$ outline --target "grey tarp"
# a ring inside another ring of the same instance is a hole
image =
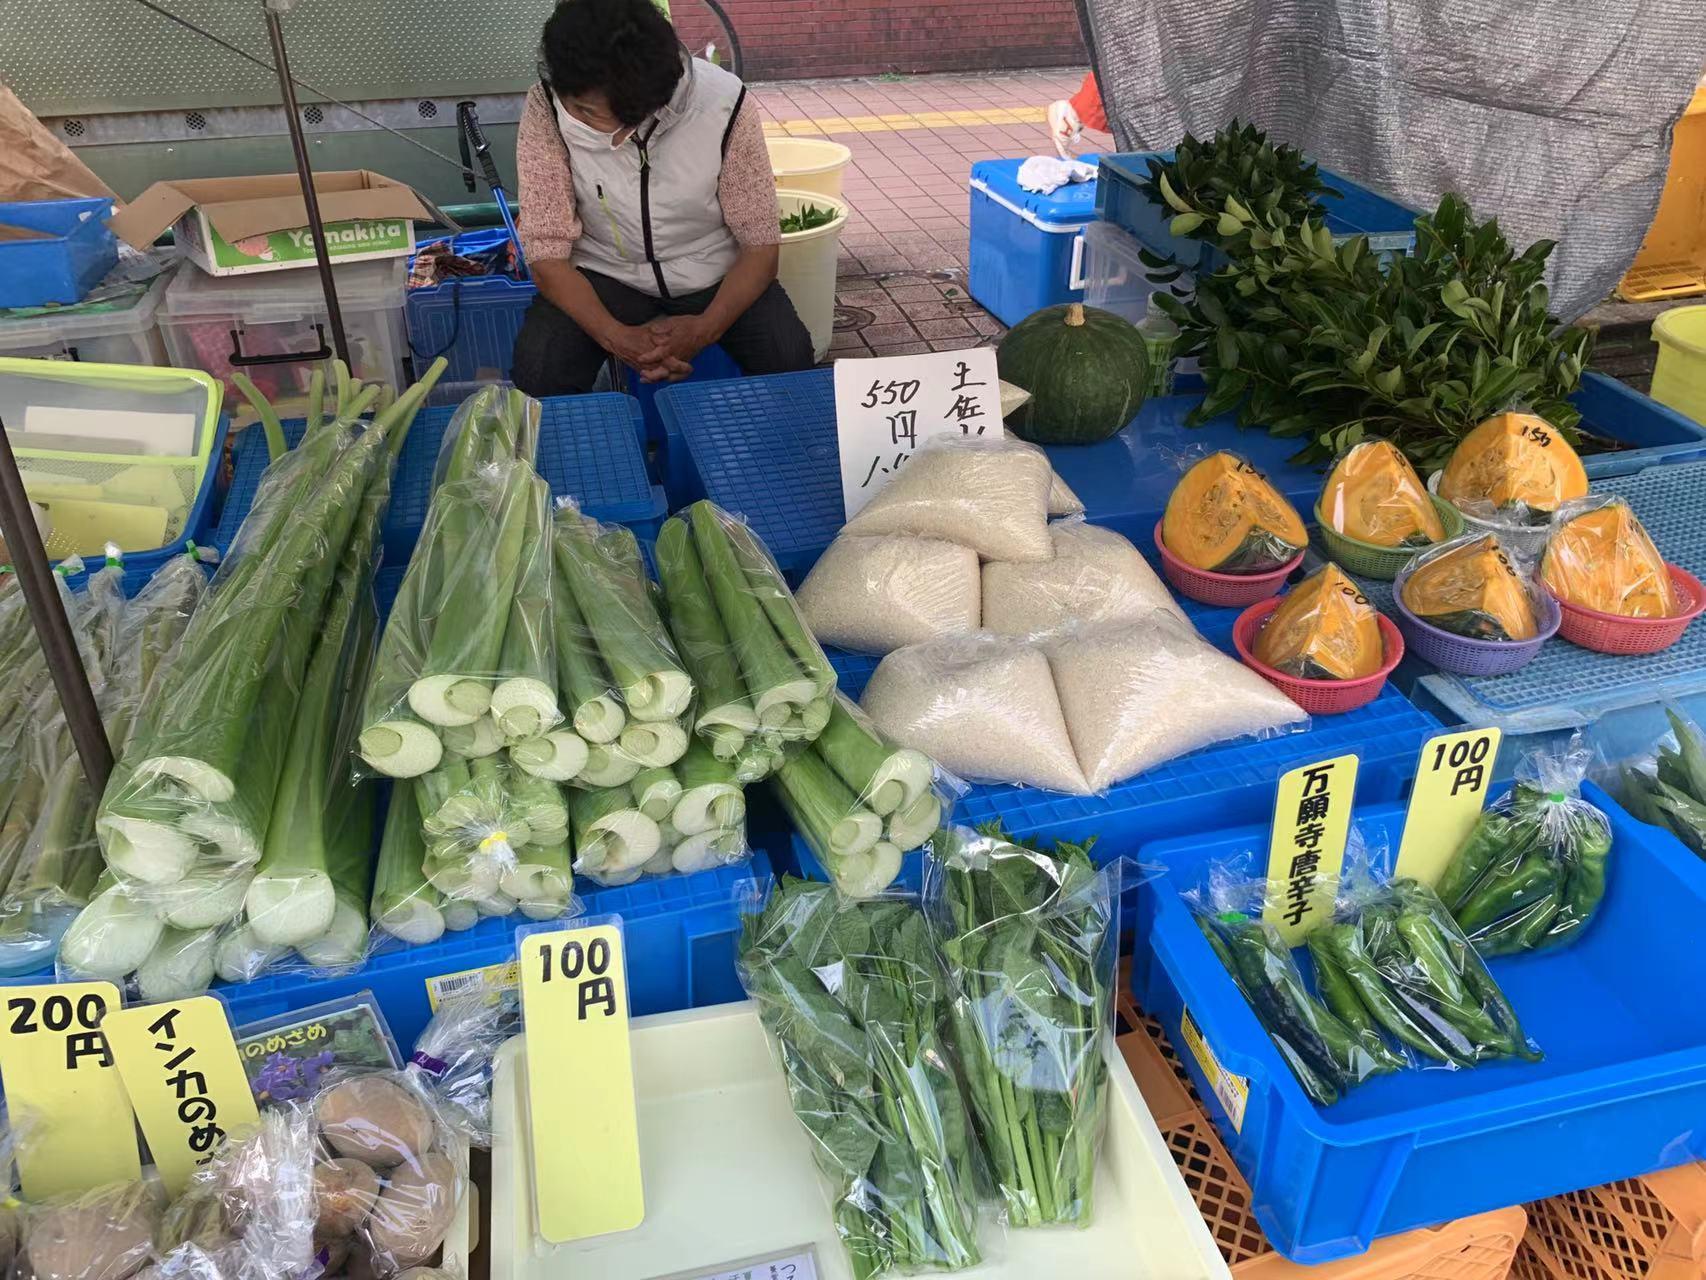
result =
[[[1608,294],[1634,258],[1665,182],[1671,131],[1706,63],[1706,0],[1078,0],[1112,129],[1121,150],[1169,149],[1185,131],[1203,138],[1234,117],[1249,120],[1335,171],[1425,210],[1449,189],[1464,194],[1480,217],[1496,215],[1514,245],[1548,237],[1559,242],[1549,269],[1555,312],[1572,319]]]

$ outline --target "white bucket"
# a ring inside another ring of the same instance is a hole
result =
[[[788,189],[777,191],[781,216],[796,214],[809,205],[834,208],[836,215],[832,222],[808,230],[781,234],[779,280],[811,335],[815,359],[821,360],[827,351],[833,331],[839,239],[849,216],[846,202],[814,191]]]
[[[843,172],[852,155],[850,149],[843,144],[820,138],[768,137],[766,141],[777,189],[813,192],[836,199],[841,197]]]

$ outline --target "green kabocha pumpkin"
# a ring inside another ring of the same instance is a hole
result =
[[[1006,419],[1007,428],[1020,438],[1039,444],[1092,444],[1109,438],[1128,424],[1143,404],[1151,373],[1145,340],[1133,324],[1110,312],[1075,303],[1040,309],[1011,329],[997,348],[1000,378],[1030,392],[1030,398]]]

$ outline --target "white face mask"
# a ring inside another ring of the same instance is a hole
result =
[[[614,151],[625,143],[632,130],[623,127],[610,134],[596,129],[575,117],[557,100],[555,104],[555,111],[560,129],[566,138],[588,148],[605,147]]]

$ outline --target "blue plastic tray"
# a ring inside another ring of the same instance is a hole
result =
[[[643,417],[646,446],[654,469],[652,473],[662,481],[670,509],[678,509],[705,496],[702,484],[678,432],[672,430],[668,418],[662,413],[660,397],[669,390],[685,384],[647,383],[629,368],[626,372],[626,389],[639,403]],[[720,345],[713,345],[700,353],[692,362],[693,373],[687,382],[704,383],[744,377],[740,368]]]
[[[659,1013],[743,999],[734,963],[739,924],[738,885],[755,877],[768,878],[771,867],[761,852],[748,864],[643,881],[623,887],[599,888],[577,879],[576,892],[588,915],[620,915],[624,928],[630,998],[634,1015]],[[308,979],[304,974],[285,972],[244,984],[217,983],[212,992],[226,1002],[235,1026],[371,989],[394,1035],[405,1049],[412,1044],[431,1017],[426,985],[429,979],[513,961],[516,953],[515,932],[527,920],[516,917],[484,920],[467,932],[449,933],[433,944],[382,951],[349,975]]]
[[[1144,842],[1230,824],[1264,819],[1270,814],[1278,775],[1298,765],[1354,751],[1360,758],[1358,794],[1363,803],[1394,801],[1404,796],[1423,743],[1440,729],[1438,723],[1389,686],[1372,704],[1343,715],[1315,717],[1309,731],[1261,740],[1236,741],[1203,748],[1119,784],[1101,796],[1082,797],[1004,784],[974,786],[954,811],[954,821],[970,825],[999,820],[1011,835],[1075,841],[1096,837],[1093,854],[1101,861],[1135,853]],[[828,649],[843,693],[857,700],[880,659]],[[1230,654],[1231,628],[1238,611],[1187,607],[1202,636]],[[794,840],[794,851],[801,873],[824,879],[824,874],[802,841]],[[903,870],[903,882],[917,886],[922,858],[914,852]]]
[[[423,368],[441,354],[449,363],[431,403],[454,403],[449,388],[457,384],[509,379],[514,347],[526,311],[538,293],[535,283],[502,275],[455,277],[441,284],[407,289],[405,313],[410,345],[417,368]],[[468,256],[493,249],[509,239],[505,228],[490,228],[464,233],[453,238],[454,251]]]
[[[1611,818],[1614,842],[1608,888],[1596,917],[1572,947],[1491,961],[1489,968],[1546,1058],[1538,1064],[1500,1062],[1463,1070],[1410,1070],[1368,1081],[1327,1109],[1310,1103],[1194,923],[1181,896],[1214,861],[1267,845],[1266,825],[1208,833],[1146,846],[1143,858],[1168,866],[1170,874],[1143,886],[1132,985],[1140,1006],[1161,1021],[1252,1191],[1252,1211],[1275,1249],[1296,1262],[1320,1263],[1362,1252],[1381,1236],[1646,1173],[1706,1156],[1706,1005],[1683,994],[1706,981],[1706,957],[1697,944],[1697,921],[1706,907],[1706,863],[1662,843],[1591,785],[1585,795]],[[1242,1127],[1233,1125],[1180,1030],[1186,1007],[1225,1070],[1249,1081]],[[1379,806],[1355,816],[1370,847],[1398,848],[1404,816],[1400,806]]]
[[[42,233],[43,238],[13,239],[0,242],[0,309],[80,302],[117,263],[117,239],[108,224],[114,205],[112,198],[76,198],[0,204],[0,225]]]
[[[1210,274],[1225,264],[1225,256],[1218,250],[1199,241],[1174,237],[1168,227],[1174,211],[1153,203],[1139,188],[1148,178],[1148,161],[1171,158],[1171,151],[1102,155],[1097,184],[1096,216],[1128,230],[1153,252],[1171,257],[1198,274]],[[1340,195],[1325,197],[1326,225],[1337,243],[1359,234],[1367,236],[1371,251],[1383,254],[1411,251],[1415,243],[1414,222],[1418,213],[1362,185],[1322,168],[1319,173],[1324,183]]]

